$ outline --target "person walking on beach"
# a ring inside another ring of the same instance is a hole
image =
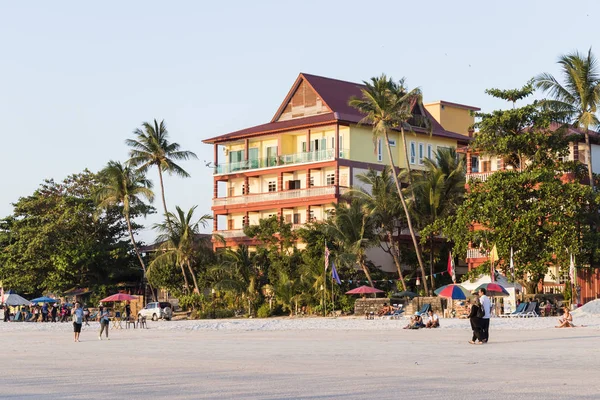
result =
[[[110,313],[108,308],[100,307],[99,313],[100,327],[99,340],[102,340],[102,334],[105,329],[106,335],[106,340],[110,340],[108,336],[109,334],[109,323]]]
[[[481,333],[481,320],[480,315],[483,315],[478,295],[474,295],[474,298],[471,304],[470,303],[468,318],[469,318],[472,330],[472,337],[469,341],[470,344],[482,344]]]
[[[483,315],[481,319],[481,343],[487,343],[489,338],[489,328],[491,312],[491,303],[489,298],[486,294],[486,288],[479,288],[479,294],[480,298],[479,299],[481,306],[483,310]]]
[[[79,342],[79,337],[81,332],[83,321],[83,311],[79,302],[75,302],[75,309],[73,313],[74,340],[75,342]]]
[[[44,303],[42,307],[42,322],[47,322],[48,320],[48,303]]]

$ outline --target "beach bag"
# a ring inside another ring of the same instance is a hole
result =
[[[479,318],[483,318],[485,314],[484,310],[483,309],[483,305],[479,306],[476,313],[476,317]]]

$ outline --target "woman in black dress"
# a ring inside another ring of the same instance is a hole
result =
[[[479,298],[476,294],[470,305],[469,318],[473,334],[472,335],[472,339],[468,341],[471,344],[482,344],[481,333],[481,326],[480,317],[477,315],[482,313],[480,312],[481,308],[481,305],[479,301]]]

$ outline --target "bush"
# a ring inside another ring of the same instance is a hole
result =
[[[212,310],[202,312],[192,313],[191,318],[196,319],[214,319],[212,318],[221,319],[234,317],[234,311],[229,309],[215,309],[214,311]]]
[[[182,309],[187,310],[191,309],[194,310],[201,309],[202,305],[205,300],[204,295],[198,294],[194,294],[184,295],[179,298],[179,305]]]
[[[268,303],[264,303],[258,308],[257,313],[257,317],[260,318],[267,318],[271,316],[271,311]]]

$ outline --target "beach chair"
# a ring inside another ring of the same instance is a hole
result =
[[[536,311],[537,307],[537,302],[530,302],[527,307],[522,313],[519,317],[539,317],[539,315]]]
[[[431,308],[431,304],[424,304],[419,312],[422,315],[426,315]]]
[[[401,318],[403,313],[404,313],[403,305],[401,303],[394,311],[390,317],[392,318],[390,319],[399,319]]]
[[[500,315],[500,317],[506,318],[507,317],[515,317],[520,316],[520,315],[525,309],[527,305],[527,303],[520,303],[514,312]]]
[[[14,316],[12,319],[13,322],[17,322],[21,321],[22,316],[22,312],[20,311],[18,311]]]

